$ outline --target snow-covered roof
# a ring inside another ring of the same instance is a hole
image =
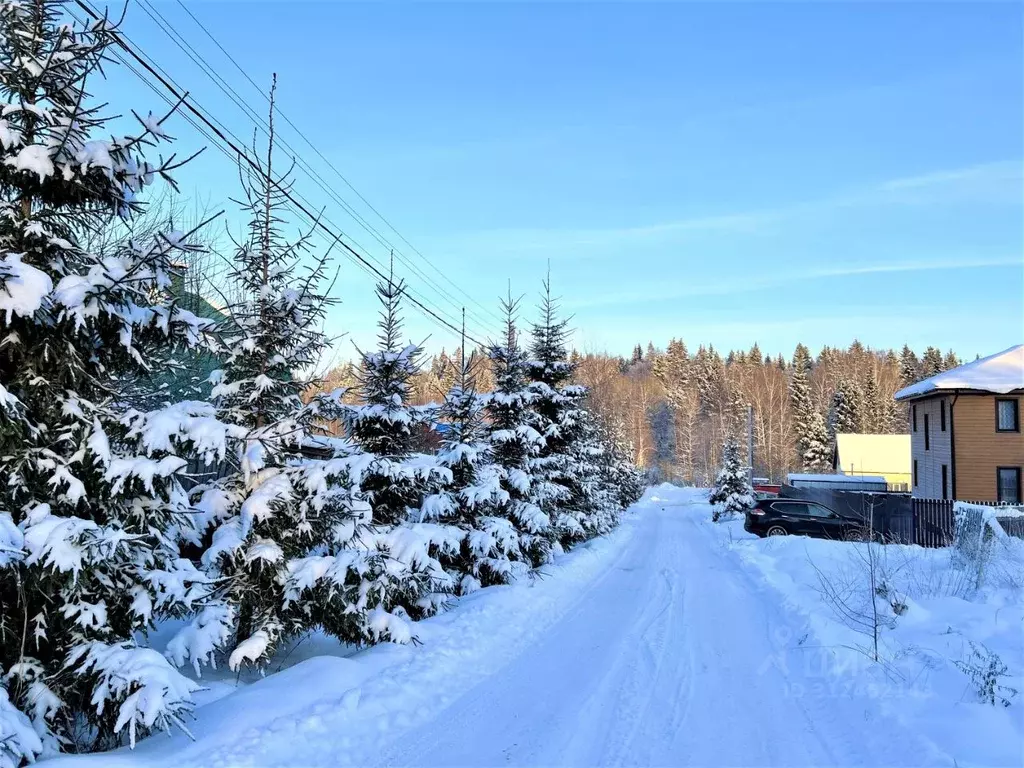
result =
[[[877,483],[886,484],[886,480],[883,476],[861,475],[823,474],[809,474],[791,473],[786,476],[791,485],[794,481],[808,483],[833,483],[854,484]]]
[[[976,360],[943,372],[898,391],[895,395],[895,400],[903,400],[926,395],[934,392],[953,390],[969,390],[1002,394],[1024,388],[1024,344],[1020,344],[990,356]]]

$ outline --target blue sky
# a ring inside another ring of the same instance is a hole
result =
[[[875,3],[623,4],[192,2],[188,6],[258,84],[279,73],[279,106],[367,199],[426,257],[475,300],[492,310],[507,287],[533,298],[550,259],[553,286],[574,318],[579,348],[624,354],[638,341],[663,346],[673,335],[697,343],[791,352],[795,343],[846,345],[855,337],[874,346],[939,345],[972,357],[1004,348],[1024,338],[1022,9],[1018,4]],[[170,41],[135,2],[122,29],[239,136],[252,137],[253,126]],[[337,354],[370,342],[374,311],[369,279],[344,260],[327,332],[348,334]],[[262,115],[266,104],[175,1],[157,0],[156,7]],[[231,164],[213,151],[179,174],[183,191],[221,207],[233,193]],[[375,258],[388,251],[300,173],[296,186]],[[107,84],[93,89],[116,107],[156,108],[155,97],[125,73],[110,71]],[[423,270],[423,262],[326,168],[323,177]],[[452,336],[410,311],[408,333],[433,349],[452,345]],[[470,331],[486,336],[497,324],[470,302]],[[401,263],[414,289],[458,312]],[[198,135],[178,120],[181,150],[201,145]],[[282,124],[283,136],[318,166],[313,153]]]

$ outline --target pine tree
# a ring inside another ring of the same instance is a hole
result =
[[[863,392],[860,425],[860,432],[870,434],[885,434],[884,424],[885,418],[883,404],[876,371],[872,368],[868,374],[866,386]]]
[[[748,362],[752,365],[762,365],[765,361],[759,346],[756,341],[747,356]]]
[[[914,352],[905,344],[901,350],[899,367],[901,380],[904,387],[908,386],[920,380],[920,364]]]
[[[797,454],[802,464],[807,466],[804,457],[808,450],[813,437],[812,428],[813,412],[810,389],[810,377],[811,358],[808,349],[802,344],[798,344],[793,355],[789,387],[790,403],[796,440]]]
[[[381,307],[377,351],[362,353],[359,375],[359,404],[345,407],[342,413],[347,433],[360,449],[358,476],[354,479],[354,492],[369,501],[374,545],[387,559],[388,593],[388,616],[393,625],[389,632],[392,637],[413,635],[405,623],[406,617],[417,619],[440,610],[446,595],[456,587],[436,556],[457,549],[460,541],[457,528],[423,522],[431,513],[423,508],[425,498],[452,481],[451,472],[431,457],[413,454],[415,431],[431,427],[436,410],[433,406],[416,407],[409,405],[410,381],[419,371],[420,348],[414,344],[401,344],[402,324],[399,311],[405,284],[390,274],[375,287]]]
[[[410,381],[419,370],[420,349],[417,345],[401,343],[402,326],[400,306],[405,284],[390,276],[376,285],[376,293],[381,306],[377,351],[360,353],[361,363],[357,378],[360,404],[346,410],[348,433],[365,453],[399,465],[413,453],[414,431],[432,424],[434,408],[409,406]],[[372,497],[373,523],[379,526],[391,527],[406,521],[408,509],[419,509],[425,486],[413,478],[407,478],[408,482],[393,482],[388,473],[393,467],[381,465],[378,472],[372,472],[362,478],[361,489]]]
[[[824,417],[817,411],[812,411],[808,423],[808,429],[805,448],[801,458],[804,471],[811,472],[826,472],[832,468],[832,452]]]
[[[169,296],[175,259],[190,248],[188,235],[171,231],[125,243],[103,257],[83,246],[83,235],[126,223],[141,210],[140,198],[157,178],[174,185],[170,173],[181,164],[172,157],[154,167],[144,153],[167,140],[161,119],[145,115],[135,136],[111,137],[100,107],[92,106],[86,83],[113,41],[113,27],[104,20],[80,29],[64,23],[60,2],[38,0],[0,4],[0,90],[4,103],[0,125],[0,450],[0,717],[0,763],[18,765],[41,753],[112,746],[182,722],[196,684],[177,673],[158,653],[136,643],[155,621],[184,615],[202,591],[205,577],[178,553],[179,534],[192,526],[183,481],[185,466],[196,455],[214,459],[223,452],[226,429],[202,403],[172,403],[152,411],[129,407],[143,382],[161,372],[173,355],[202,344],[212,349],[211,324],[176,306]]]
[[[935,347],[929,346],[926,350],[921,361],[921,372],[922,378],[929,378],[944,371],[944,361],[941,351]]]
[[[653,367],[653,373],[661,382],[665,390],[665,396],[672,410],[672,418],[674,427],[676,464],[681,471],[683,477],[692,482],[694,478],[694,463],[697,437],[696,426],[699,405],[697,397],[691,385],[692,367],[687,348],[681,340],[672,339],[667,346],[666,353],[655,360]]]
[[[960,366],[962,362],[951,348],[947,353],[943,361],[943,370],[951,370]]]
[[[556,548],[566,549],[586,539],[589,532],[584,520],[588,512],[580,507],[584,494],[578,483],[573,447],[580,434],[584,417],[580,403],[585,396],[584,388],[568,384],[574,370],[566,358],[566,346],[570,333],[567,319],[559,319],[557,301],[551,296],[550,281],[546,279],[540,307],[540,318],[532,327],[532,359],[529,363],[530,389],[534,399],[531,405],[531,424],[544,441],[538,455],[531,459],[530,467],[535,479],[531,491],[531,500],[550,517]]]
[[[641,345],[637,344],[634,348],[630,362],[631,365],[635,365],[643,361],[643,351]]]
[[[902,417],[897,403],[893,397],[883,395],[880,400],[879,421],[879,432],[886,434],[897,434],[901,432],[905,429],[901,422]]]
[[[594,414],[585,407],[581,409],[578,434],[572,446],[571,454],[572,460],[569,465],[573,491],[568,507],[581,518],[586,539],[607,534],[617,526],[623,499],[614,485],[616,478],[630,482],[628,478],[615,477],[614,457],[606,441],[604,432]]]
[[[860,421],[860,415],[857,410],[857,400],[848,394],[853,388],[850,382],[845,379],[841,379],[832,397],[828,424],[830,436],[829,443],[834,442],[834,436],[838,434],[853,433],[857,432]]]
[[[521,551],[527,554],[533,566],[537,567],[551,560],[550,517],[530,500],[533,487],[531,460],[544,444],[543,438],[530,423],[530,406],[536,397],[526,384],[529,366],[527,357],[520,347],[517,325],[519,301],[510,295],[500,305],[504,316],[505,335],[502,341],[491,344],[488,353],[495,375],[495,389],[484,400],[488,417],[489,442],[494,461],[503,469],[501,484],[508,496],[501,514],[514,522],[519,534]]]
[[[511,508],[511,498],[502,483],[505,474],[502,467],[492,462],[490,447],[487,443],[484,422],[484,404],[476,391],[474,371],[478,361],[475,355],[465,356],[465,330],[454,377],[456,383],[446,395],[439,411],[440,420],[447,428],[437,462],[450,471],[451,477],[438,492],[427,497],[423,504],[424,519],[437,519],[458,539],[452,546],[448,535],[444,536],[445,546],[433,552],[451,577],[456,595],[464,595],[486,586],[508,583],[529,569],[520,546],[520,534],[510,519],[502,514]]]
[[[274,165],[276,75],[270,93],[269,133],[265,159],[258,168],[243,165],[243,210],[249,218],[247,237],[237,244],[230,278],[241,301],[228,308],[229,351],[222,369],[214,373],[212,395],[220,420],[237,428],[230,473],[195,490],[196,505],[214,531],[202,559],[216,585],[216,599],[172,642],[172,655],[178,664],[212,662],[215,649],[222,644],[231,650],[227,663],[234,670],[246,663],[264,667],[280,643],[321,623],[344,642],[363,643],[371,638],[367,617],[375,592],[363,576],[383,568],[359,543],[369,523],[366,504],[343,491],[348,479],[344,466],[335,463],[331,490],[309,480],[330,474],[322,463],[300,462],[302,447],[311,440],[318,401],[304,404],[301,395],[320,383],[304,375],[317,364],[327,343],[320,329],[325,312],[332,302],[320,292],[328,256],[312,256],[308,274],[299,274],[300,264],[311,256],[310,232],[289,243],[282,232],[280,214],[291,188],[287,173],[278,174]],[[309,580],[310,571],[324,565],[325,548],[341,556],[331,560],[330,581]],[[330,598],[331,615],[311,597]]]
[[[715,484],[709,499],[714,508],[713,517],[715,522],[754,507],[755,500],[747,468],[742,463],[739,446],[735,440],[730,439],[725,444],[722,451],[722,465],[716,477]]]

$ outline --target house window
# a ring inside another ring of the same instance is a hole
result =
[[[917,459],[913,459],[913,484],[916,488],[918,485],[918,463]]]
[[[944,432],[946,431],[946,404],[945,400],[940,400],[940,430]]]
[[[1017,467],[1001,467],[997,469],[997,499],[1000,503],[1017,504],[1021,502],[1021,468]]]
[[[947,465],[943,464],[941,467],[941,484],[942,494],[941,498],[944,500],[948,499],[948,470]]]
[[[917,409],[917,405],[915,403],[912,407],[912,414],[913,430],[914,432],[918,431]]]
[[[930,449],[929,419],[929,414],[925,413],[924,416],[924,447],[926,451]]]
[[[1019,432],[1019,404],[1017,399],[996,399],[996,419],[997,423],[996,427],[998,432]]]

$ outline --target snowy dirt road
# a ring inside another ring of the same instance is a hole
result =
[[[394,748],[381,755],[380,765],[453,766],[594,766],[599,765],[724,766],[796,766],[948,764],[941,754],[877,713],[876,699],[853,697],[808,657],[770,593],[763,592],[731,563],[700,521],[708,507],[680,506],[681,493],[663,507],[652,505],[625,551],[545,635],[502,670],[458,700],[433,720],[396,741]]]
[[[784,608],[777,593],[758,583],[706,521],[711,510],[690,491],[662,486],[650,492],[621,532],[571,556],[534,586],[486,590],[424,626],[422,647],[378,648],[351,658],[315,657],[199,709],[192,743],[180,736],[149,738],[135,751],[67,760],[106,768],[212,766],[866,766],[953,765],[953,760],[882,712],[877,692],[854,690],[826,670],[822,650],[810,647],[800,621]]]

